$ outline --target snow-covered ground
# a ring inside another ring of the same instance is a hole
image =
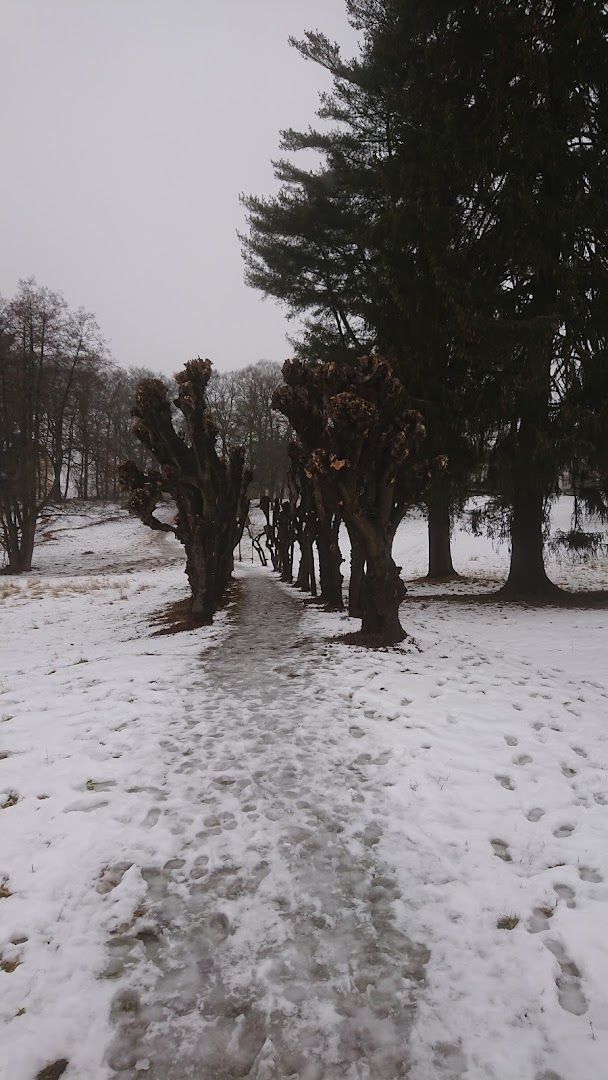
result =
[[[181,549],[173,538],[150,532],[113,507],[60,516],[46,527],[31,576],[0,580],[0,1074],[3,1080],[33,1080],[42,1068],[66,1061],[65,1080],[107,1080],[114,1076],[214,1080],[226,1077],[377,1080],[591,1080],[604,1075],[608,1029],[608,676],[605,659],[608,612],[599,608],[529,608],[470,598],[504,578],[507,552],[457,530],[454,561],[468,579],[448,589],[414,583],[401,615],[412,639],[396,650],[368,653],[335,640],[355,623],[320,612],[257,566],[242,564],[232,603],[211,629],[158,637],[150,623],[153,613],[186,594]],[[425,523],[414,517],[398,533],[397,552],[408,578],[425,572]],[[553,579],[571,587],[608,588],[608,563],[600,557],[587,567],[550,564]],[[569,505],[564,499],[556,514],[562,528]]]

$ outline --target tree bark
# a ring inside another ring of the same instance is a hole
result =
[[[362,613],[362,591],[364,587],[365,569],[365,549],[356,532],[352,529],[349,533],[351,548],[351,569],[348,600],[348,612],[351,617],[360,618]]]
[[[316,532],[316,521],[312,522],[305,520],[301,529],[298,542],[301,554],[296,583],[296,588],[309,592],[316,597],[316,583],[313,545]]]
[[[280,581],[291,584],[293,580],[293,532],[291,518],[291,508],[289,502],[283,502],[278,516],[277,539],[281,574]]]
[[[448,485],[440,482],[433,487],[429,493],[427,500],[428,522],[428,541],[429,557],[427,579],[432,580],[442,580],[459,577],[452,563],[451,545],[450,494]]]
[[[543,521],[544,517],[544,492],[538,489],[517,494],[513,500],[511,522],[511,557],[509,575],[506,583],[500,591],[501,596],[516,599],[541,599],[557,594],[561,591],[547,576],[544,563]]]
[[[4,522],[4,539],[8,561],[3,573],[8,574],[18,574],[31,570],[36,532],[37,516],[31,517],[27,515],[18,526],[14,521]]]
[[[373,557],[368,557],[367,566],[362,592],[361,629],[361,638],[370,644],[387,645],[395,644],[405,639],[406,635],[400,622],[399,613],[400,605],[406,595],[406,590],[400,575],[400,570],[396,565],[391,555],[390,548]]]
[[[320,598],[327,609],[340,611],[344,609],[342,590],[343,577],[340,567],[343,560],[337,540],[337,531],[334,523],[328,520],[319,520],[316,540],[319,558]]]

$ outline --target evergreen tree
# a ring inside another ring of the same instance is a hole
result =
[[[337,47],[317,32],[295,44],[303,55],[332,72],[333,92],[323,97],[319,116],[332,125],[328,130],[284,133],[283,146],[290,151],[315,149],[322,157],[321,170],[300,170],[284,160],[275,167],[283,188],[275,199],[245,199],[251,231],[244,241],[248,282],[287,303],[291,313],[309,312],[305,335],[298,348],[299,356],[326,356],[347,361],[374,348],[387,358],[408,387],[412,405],[424,412],[430,453],[447,455],[449,466],[428,492],[430,577],[453,576],[450,548],[450,509],[463,495],[483,438],[476,406],[478,380],[473,361],[475,325],[471,312],[476,303],[470,284],[479,280],[471,271],[480,238],[463,213],[459,185],[438,129],[445,120],[439,104],[432,125],[429,121],[428,101],[421,85],[420,57],[426,32],[428,49],[436,27],[425,8],[403,19],[404,4],[349,4],[351,17],[364,33],[360,57],[345,63]]]
[[[452,480],[466,475],[481,443],[488,443],[491,480],[509,517],[512,554],[506,596],[542,596],[555,591],[544,570],[543,535],[547,508],[563,468],[601,473],[606,441],[605,413],[596,400],[605,393],[606,283],[606,148],[607,12],[596,0],[499,0],[491,5],[443,0],[350,0],[349,15],[362,34],[361,56],[349,64],[323,35],[310,33],[298,48],[334,75],[334,91],[323,99],[320,116],[336,125],[328,131],[285,134],[287,149],[314,148],[324,155],[325,166],[316,176],[278,166],[285,187],[278,200],[248,204],[252,232],[246,244],[250,281],[293,304],[293,310],[312,309],[317,342],[327,336],[331,293],[334,309],[361,320],[368,336],[406,377],[413,401],[425,412],[430,446],[448,453]],[[290,280],[299,257],[307,286],[293,302]],[[309,259],[323,244],[331,257],[322,264]],[[444,529],[446,497],[436,499]]]

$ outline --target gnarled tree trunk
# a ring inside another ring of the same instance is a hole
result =
[[[366,572],[361,597],[362,601],[361,612],[362,625],[361,630],[362,637],[370,644],[378,643],[384,645],[395,644],[405,639],[406,635],[399,618],[399,608],[406,595],[406,588],[400,576],[400,569],[396,565],[391,554],[392,544],[388,543],[374,556],[368,555]]]

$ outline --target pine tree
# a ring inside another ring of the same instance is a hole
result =
[[[461,212],[460,191],[438,133],[438,119],[429,125],[428,105],[420,85],[419,57],[423,30],[430,36],[435,27],[426,12],[417,12],[417,37],[401,14],[408,4],[350,4],[351,16],[363,32],[362,55],[349,63],[321,33],[311,33],[295,45],[305,57],[329,70],[334,79],[332,92],[323,97],[319,116],[333,126],[328,130],[284,133],[283,146],[291,152],[314,149],[322,156],[321,170],[300,170],[284,160],[277,164],[277,177],[284,187],[275,199],[245,199],[251,232],[243,239],[248,282],[285,302],[292,314],[308,312],[304,340],[299,342],[298,354],[307,358],[323,356],[347,362],[373,349],[384,355],[407,385],[412,404],[424,413],[430,453],[447,455],[448,467],[428,492],[430,577],[453,576],[450,546],[450,510],[466,491],[466,482],[484,440],[475,409],[478,381],[472,362],[475,327],[471,314],[475,301],[468,283],[477,280],[469,270],[478,239]]]

